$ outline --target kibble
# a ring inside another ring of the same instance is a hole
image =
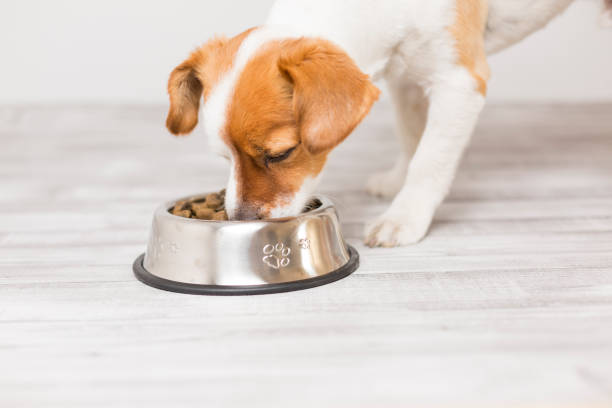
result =
[[[175,205],[172,210],[172,214],[182,216],[184,216],[186,210],[189,214],[190,213],[189,208],[189,203],[186,201],[180,201],[175,204]]]
[[[222,221],[228,220],[227,214],[226,214],[225,210],[221,210],[214,213],[211,220]]]
[[[206,202],[193,202],[191,208],[194,218],[202,219],[206,220],[211,219],[215,212],[214,208],[209,208]]]
[[[176,215],[187,218],[191,217],[191,212],[188,210],[182,210],[174,212],[174,215]]]
[[[221,221],[228,220],[227,214],[224,206],[225,190],[222,190],[218,193],[213,193],[209,194],[203,199],[197,199],[189,201],[178,201],[170,211],[173,215],[180,216],[186,218],[192,218],[196,219]]]
[[[206,196],[206,202],[205,200],[206,205],[210,208],[216,209],[222,206],[224,202],[224,200],[222,199],[220,194],[216,193],[211,193]]]

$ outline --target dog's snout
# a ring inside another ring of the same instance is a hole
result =
[[[256,220],[261,218],[258,207],[251,205],[240,205],[234,212],[231,219],[236,220]]]

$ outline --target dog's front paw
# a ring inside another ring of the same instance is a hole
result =
[[[424,237],[427,231],[427,226],[419,225],[400,221],[381,218],[366,227],[365,238],[365,244],[371,247],[388,247],[403,246],[417,243]]]
[[[433,215],[433,210],[426,206],[420,207],[415,205],[404,207],[402,211],[393,210],[393,206],[375,221],[367,226],[365,230],[365,244],[371,247],[386,247],[403,246],[417,243],[425,236],[430,225]]]
[[[366,183],[366,190],[369,194],[386,198],[393,198],[400,190],[403,185],[405,178],[405,173],[401,172],[394,168],[388,171],[373,173],[368,179]]]

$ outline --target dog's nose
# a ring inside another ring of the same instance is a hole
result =
[[[231,219],[240,220],[253,220],[262,219],[259,213],[259,209],[257,206],[249,205],[240,205],[235,211]]]

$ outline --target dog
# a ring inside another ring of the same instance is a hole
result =
[[[329,152],[346,138],[368,113],[381,92],[372,82],[386,80],[394,108],[401,151],[393,169],[370,177],[365,188],[374,195],[393,198],[391,205],[380,217],[366,227],[365,240],[366,245],[388,247],[416,243],[425,236],[437,208],[449,190],[461,157],[484,105],[489,75],[487,55],[512,45],[543,26],[567,7],[573,0],[348,0],[340,2],[324,0],[279,0],[273,6],[265,25],[250,29],[232,38],[218,37],[204,44],[173,70],[168,81],[170,104],[166,124],[171,134],[182,135],[191,132],[198,123],[200,100],[204,101],[201,113],[211,149],[231,161],[225,208],[230,219],[242,220],[294,216],[301,211],[316,187]],[[608,19],[612,14],[612,0],[603,0]]]

